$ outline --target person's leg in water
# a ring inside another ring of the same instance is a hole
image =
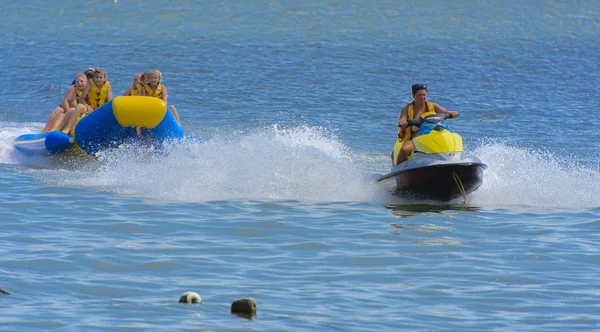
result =
[[[412,139],[411,139],[404,142],[403,143],[397,158],[396,165],[398,165],[403,162],[409,159],[408,158],[408,157],[413,150],[414,149],[414,145]]]

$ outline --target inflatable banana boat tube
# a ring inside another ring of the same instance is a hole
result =
[[[102,150],[115,147],[127,141],[139,140],[148,143],[158,145],[169,139],[183,139],[183,130],[163,101],[157,98],[142,96],[119,96],[78,120],[71,130],[70,136],[57,131],[41,134],[29,134],[18,136],[14,143],[15,149],[30,154],[39,154],[43,155],[60,153],[64,151],[83,152],[90,155]],[[65,146],[65,138],[68,143]]]
[[[53,131],[40,134],[24,134],[17,137],[14,143],[15,149],[28,155],[40,155],[57,154],[67,149],[74,141],[72,137],[59,131]]]

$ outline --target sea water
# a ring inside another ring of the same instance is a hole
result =
[[[2,2],[0,80],[0,287],[11,294],[0,296],[0,331],[214,331],[245,330],[266,331],[529,330],[560,331],[600,329],[600,136],[596,122],[599,94],[600,5],[592,1],[371,1],[238,1],[218,2],[101,0],[82,2]],[[172,105],[177,108],[185,134],[203,137],[155,149],[128,144],[89,159],[20,156],[12,147],[16,135],[38,132],[76,74],[90,66],[105,69],[115,96],[125,92],[134,73],[159,68]],[[410,84],[428,84],[429,100],[461,114],[447,123],[464,138],[465,149],[488,165],[482,186],[467,201],[447,203],[404,201],[388,197],[373,183],[376,177],[389,171],[399,109],[411,100]],[[251,319],[230,314],[231,302],[243,298],[255,298],[258,311]],[[179,304],[179,295],[193,290],[204,298],[201,305]]]

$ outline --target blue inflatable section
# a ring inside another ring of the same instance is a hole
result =
[[[114,115],[112,108],[112,100],[81,119],[76,125],[74,129],[74,136],[77,143],[82,150],[88,154],[92,154],[106,148],[110,148],[116,146],[120,143],[128,130],[120,125]]]
[[[54,131],[41,134],[26,134],[18,136],[15,140],[14,145],[15,149],[26,154],[33,155],[46,155],[59,153],[67,149],[73,141],[71,137],[59,131]]]
[[[166,140],[172,138],[178,139],[183,137],[183,130],[170,111],[167,110],[163,119],[155,128],[140,128],[139,136],[135,127],[122,127],[117,120],[113,111],[112,100],[83,118],[76,125],[74,131],[75,140],[81,149],[88,154],[93,154],[101,150],[118,146],[124,142],[134,139],[143,142],[153,144],[160,144]]]
[[[184,134],[183,130],[170,111],[168,110],[160,123],[155,127],[150,129],[142,128],[139,137],[134,127],[130,127],[125,139],[136,138],[143,142],[155,145],[159,145],[170,139],[179,139],[183,138]]]

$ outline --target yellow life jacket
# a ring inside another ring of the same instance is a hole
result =
[[[76,107],[78,102],[80,101],[80,98],[83,92],[83,91],[78,89],[74,86],[72,85],[76,94],[76,98],[73,104],[72,95],[69,98],[67,103],[69,104],[69,107]],[[63,107],[62,102],[60,106],[59,104],[59,107]]]
[[[398,140],[402,142],[406,141],[412,138],[414,134],[412,130],[408,130],[408,128],[401,128],[398,134]],[[426,111],[419,116],[424,117],[436,113],[434,104],[426,101]],[[410,121],[414,119],[414,101],[408,104],[407,117],[407,121]]]
[[[129,90],[131,96],[138,96],[142,95],[142,85],[138,83],[135,87],[135,89],[132,85]]]
[[[154,91],[152,91],[152,89],[147,83],[144,87],[147,96],[155,97],[158,98],[162,99],[162,92],[163,88],[162,84],[159,83]]]
[[[105,104],[108,100],[107,99],[108,89],[110,85],[107,80],[99,90],[96,84],[93,80],[90,80],[91,88],[87,96],[87,100],[90,107],[94,110]]]
[[[76,95],[76,101],[78,102],[81,98],[83,91],[84,90],[80,90],[76,88],[74,88]]]

